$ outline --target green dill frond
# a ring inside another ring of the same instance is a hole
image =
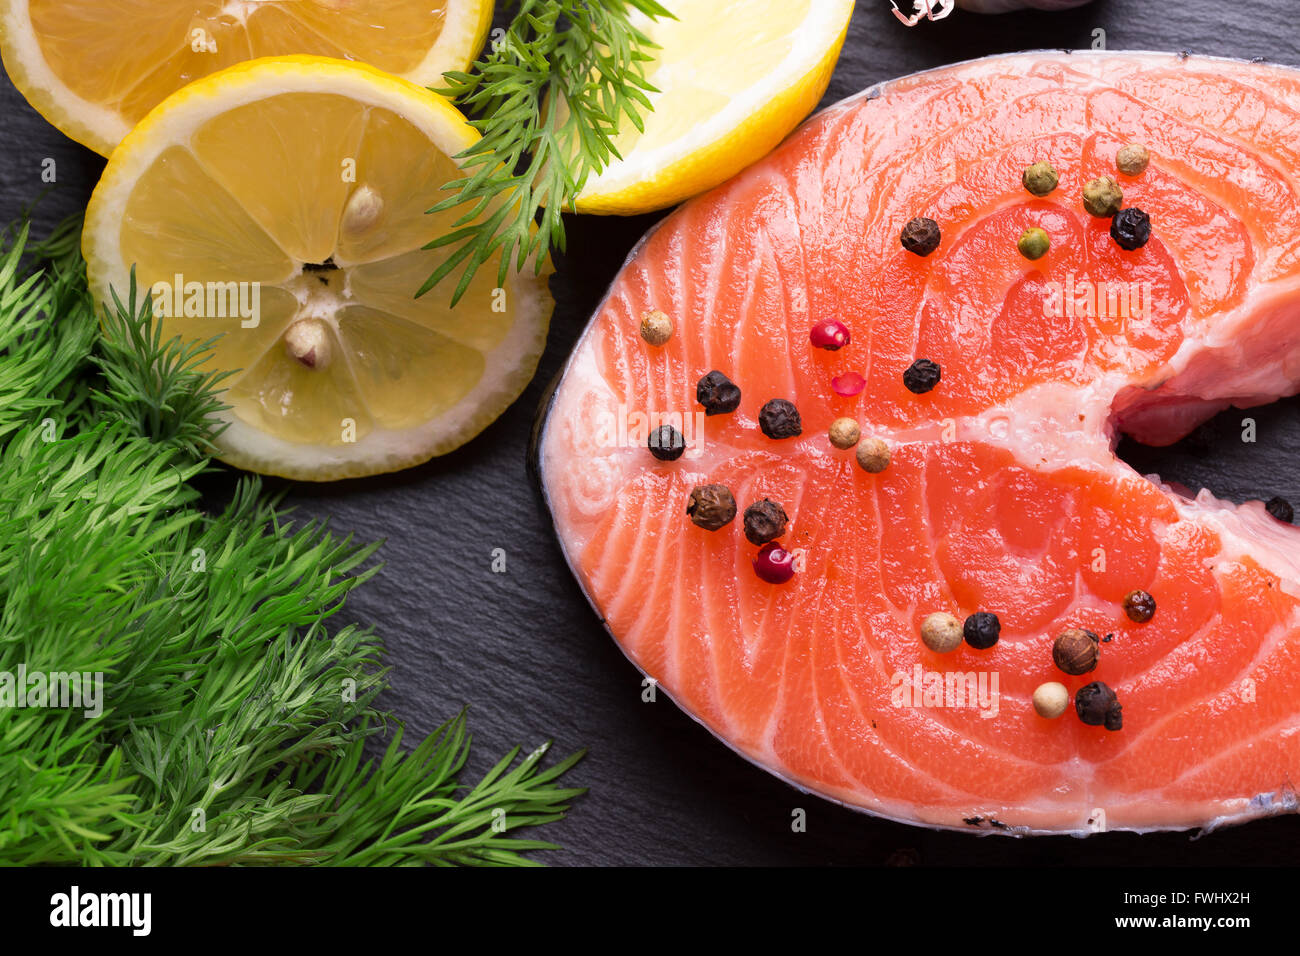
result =
[[[77,246],[68,244],[67,236],[76,230],[78,221],[66,222],[46,243],[29,245],[29,223],[9,227],[0,238],[0,440],[32,421],[46,421],[46,434],[61,430],[84,398],[71,377],[89,357],[96,333]]]
[[[553,782],[583,757],[582,751],[542,770],[540,763],[550,746],[546,744],[519,760],[519,748],[512,750],[469,792],[461,794],[455,780],[467,761],[470,743],[463,710],[408,754],[400,750],[402,733],[399,728],[377,768],[367,764],[360,777],[366,783],[347,792],[354,775],[344,764],[333,767],[323,786],[327,791],[343,790],[346,796],[335,805],[335,820],[355,826],[357,833],[378,834],[378,838],[334,837],[327,845],[333,865],[395,865],[417,861],[441,865],[470,864],[533,865],[522,851],[557,848],[551,843],[509,836],[514,829],[537,826],[563,818],[569,802],[586,791],[553,786]]]
[[[368,627],[330,625],[352,590],[377,573],[376,544],[360,545],[314,522],[294,523],[254,476],[239,478],[224,509],[205,511],[192,481],[207,469],[222,378],[201,370],[207,347],[167,340],[134,285],[105,305],[102,335],[86,286],[73,224],[36,247],[28,243],[26,227],[10,229],[0,254],[0,671],[103,674],[102,713],[65,708],[0,706],[0,865],[475,864],[528,864],[524,852],[551,846],[514,833],[559,818],[579,791],[554,785],[578,756],[542,769],[538,753],[518,762],[514,751],[474,788],[459,783],[469,745],[462,714],[408,752],[398,728],[382,761],[362,763],[366,743],[395,722],[374,704],[387,682],[381,642]]]
[[[233,372],[203,371],[199,369],[216,340],[184,343],[178,338],[163,341],[161,324],[154,319],[150,295],[139,296],[134,266],[125,300],[113,289],[111,302],[103,304],[103,333],[95,359],[105,384],[93,394],[99,415],[128,422],[135,434],[150,437],[153,441],[182,449],[195,459],[212,453],[212,441],[226,426],[215,418],[228,407],[218,397],[221,385]]]
[[[438,91],[456,100],[483,138],[457,157],[468,176],[444,186],[455,194],[428,210],[432,213],[467,206],[450,233],[430,242],[428,249],[451,247],[447,256],[416,295],[423,295],[459,268],[462,272],[452,297],[453,306],[461,298],[478,268],[495,258],[498,262],[498,285],[503,285],[512,265],[521,270],[532,256],[539,274],[548,244],[563,250],[566,238],[561,213],[570,209],[591,175],[598,173],[618,154],[612,142],[623,120],[643,130],[642,111],[653,110],[647,93],[657,91],[646,81],[644,64],[653,59],[647,51],[655,46],[630,20],[635,10],[655,19],[672,15],[655,0],[523,0],[506,34],[467,72],[446,73],[447,87]]]

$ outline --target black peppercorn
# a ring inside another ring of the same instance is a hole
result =
[[[915,361],[903,374],[903,381],[908,390],[916,394],[923,394],[929,392],[941,381],[941,367],[931,360],[922,358]]]
[[[963,635],[966,642],[972,647],[981,650],[991,648],[998,641],[1000,634],[1000,621],[995,614],[987,612],[977,612],[967,617],[963,625]]]
[[[924,217],[916,217],[909,221],[902,230],[900,237],[901,244],[905,250],[922,257],[928,256],[938,248],[941,240],[940,228],[935,220]]]
[[[741,391],[728,377],[719,371],[714,370],[702,377],[697,384],[696,394],[698,402],[705,407],[706,416],[710,416],[734,412],[741,402]]]
[[[710,531],[717,531],[732,521],[737,513],[737,506],[733,493],[724,485],[718,484],[698,485],[692,490],[686,511],[695,525]]]
[[[1290,503],[1285,499],[1279,496],[1274,496],[1265,505],[1266,511],[1272,516],[1278,520],[1287,523],[1292,523],[1294,519],[1294,510]]]
[[[800,414],[794,404],[784,399],[773,399],[765,404],[759,414],[759,424],[762,431],[767,437],[774,439],[785,439],[799,436],[802,430]]]
[[[663,461],[674,461],[680,458],[685,450],[685,440],[679,431],[670,425],[662,425],[650,433],[647,439],[647,446],[652,455],[657,459]]]
[[[779,537],[785,532],[789,518],[781,505],[768,499],[763,499],[748,506],[744,513],[744,529],[747,540],[756,545],[762,545]]]
[[[1145,245],[1150,238],[1151,228],[1149,216],[1138,207],[1130,207],[1121,210],[1114,216],[1110,229],[1111,236],[1122,249],[1132,251]]]
[[[1088,630],[1079,628],[1069,628],[1060,633],[1053,644],[1053,662],[1064,673],[1077,676],[1094,670],[1098,663],[1101,638],[1096,634]]]
[[[1124,610],[1129,619],[1137,623],[1144,623],[1152,618],[1156,610],[1156,601],[1147,591],[1136,589],[1129,592],[1125,597],[1123,603]]]
[[[1107,731],[1117,731],[1122,729],[1122,708],[1115,694],[1104,682],[1094,682],[1084,686],[1076,692],[1075,701],[1076,712],[1082,723],[1091,726],[1104,726]]]

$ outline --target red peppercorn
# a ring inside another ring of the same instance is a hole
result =
[[[810,338],[812,345],[818,348],[834,351],[848,345],[851,339],[850,330],[840,321],[833,319],[826,319],[814,325],[810,332]]]
[[[754,569],[759,578],[769,583],[780,584],[788,582],[794,575],[794,555],[784,549],[776,542],[770,542],[760,549],[753,563]]]

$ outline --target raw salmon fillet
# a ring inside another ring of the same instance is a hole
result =
[[[1300,531],[1271,517],[1263,506],[1187,497],[1115,458],[1118,433],[1167,444],[1228,405],[1247,407],[1300,391],[1300,71],[1269,65],[1164,54],[1018,54],[957,65],[890,82],[819,113],[762,163],[672,214],[636,248],[572,355],[551,401],[538,446],[543,487],[564,553],[593,605],[630,659],[670,697],[736,751],[797,787],[890,819],[932,826],[1017,834],[1209,827],[1295,809],[1300,766]],[[780,541],[803,565],[786,585],[760,581],[740,517],[715,533],[695,526],[684,510],[693,486],[725,483],[743,508],[764,496],[782,504],[792,520]],[[1084,183],[1106,173],[1153,222],[1150,242],[1125,252],[1081,205]],[[936,655],[919,640],[919,623],[932,612],[996,612],[1003,626],[996,646]],[[872,475],[827,440],[828,424],[843,415],[891,445],[892,464]],[[1067,677],[1052,664],[1053,639],[1069,626],[1111,635],[1092,674]],[[1091,680],[1109,684],[1123,706],[1122,730],[1087,726],[1076,716],[1072,695]],[[704,418],[694,386],[711,369],[723,371],[744,393],[737,412]],[[760,407],[773,397],[794,401],[804,422],[799,438],[772,441],[757,426]],[[901,248],[900,228],[916,215],[939,222],[943,242],[925,259]],[[676,462],[657,461],[646,449],[647,430],[664,419],[684,432],[688,452]],[[1030,696],[1045,681],[1065,683],[1072,705],[1056,720],[1037,716]],[[836,352],[810,347],[809,327],[827,317],[845,322],[853,342]],[[939,387],[920,396],[903,387],[903,370],[922,356],[942,365]],[[1021,171],[1042,159],[1061,174],[1058,189],[1041,199],[1022,188]],[[670,316],[677,331],[661,349],[639,338],[641,315],[655,308]],[[1133,141],[1150,149],[1151,166],[1134,178],[1116,172],[1116,150]],[[1017,238],[1030,225],[1050,233],[1051,252],[1032,263],[1017,253]],[[1146,624],[1129,621],[1121,601],[1134,588],[1151,592],[1158,610]],[[841,397],[831,380],[850,371],[866,377],[860,395]]]

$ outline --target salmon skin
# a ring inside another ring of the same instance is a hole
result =
[[[536,447],[542,486],[564,554],[594,608],[631,661],[666,694],[735,751],[796,787],[885,818],[921,825],[1014,835],[1203,828],[1294,810],[1300,769],[1300,532],[1263,508],[1183,495],[1115,458],[1119,433],[1168,444],[1229,405],[1247,407],[1300,391],[1300,70],[1179,54],[1022,53],[960,64],[888,82],[817,114],[765,160],[665,219],[633,252],[569,359],[547,408]],[[685,511],[693,487],[726,484],[742,510],[763,497],[780,503],[790,518],[779,544],[796,557],[794,578],[781,585],[759,579],[740,516],[715,532],[696,526]],[[1147,244],[1125,251],[1081,204],[1085,182],[1109,174],[1153,225]],[[922,620],[933,612],[998,614],[1001,638],[991,648],[932,653],[918,637]],[[890,466],[873,475],[828,441],[828,425],[845,415],[890,446]],[[1055,635],[1074,626],[1105,637],[1095,671],[1070,677],[1052,663]],[[1075,693],[1093,680],[1107,684],[1123,707],[1120,730],[1087,725],[1075,714]],[[710,370],[722,371],[743,393],[734,413],[705,416],[695,385]],[[778,442],[759,429],[760,408],[775,397],[797,405],[803,433]],[[902,249],[899,230],[918,215],[940,224],[941,245],[925,258]],[[682,432],[686,453],[664,462],[647,452],[647,433],[667,422]],[[1055,720],[1034,711],[1033,690],[1053,680],[1067,686],[1071,706]],[[835,352],[810,346],[810,327],[831,317],[848,326],[852,342]],[[903,372],[919,357],[941,365],[940,385],[920,395],[904,387]],[[1040,199],[1022,187],[1022,170],[1041,160],[1059,171],[1059,187]],[[1134,177],[1116,171],[1116,151],[1132,141],[1147,146],[1151,165]],[[662,348],[641,340],[640,318],[659,309],[676,327]],[[1051,251],[1034,262],[1018,254],[1017,239],[1031,225],[1048,232]],[[1136,624],[1121,605],[1134,588],[1155,596],[1155,616]],[[847,372],[866,380],[858,394],[840,395]]]

